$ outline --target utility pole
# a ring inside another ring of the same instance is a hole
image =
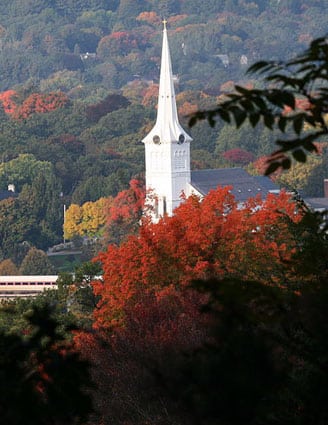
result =
[[[65,233],[65,227],[66,211],[66,204],[64,204],[63,207],[63,239],[64,247],[66,246]]]

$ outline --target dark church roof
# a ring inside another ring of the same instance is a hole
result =
[[[237,201],[244,201],[259,194],[264,198],[271,192],[277,193],[279,191],[279,187],[271,181],[268,177],[260,176],[253,176],[249,174],[243,168],[221,168],[223,169],[203,170],[196,170],[191,172],[191,184],[200,194],[205,195],[211,190],[221,186],[221,187],[232,186],[232,190],[231,191]]]
[[[324,211],[328,210],[328,198],[324,197],[320,198],[305,198],[303,199],[304,201],[312,210],[317,211]]]
[[[0,190],[0,201],[10,198],[16,197],[15,198],[19,195],[18,194],[14,192],[9,190],[10,191],[6,190]]]

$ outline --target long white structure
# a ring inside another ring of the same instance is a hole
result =
[[[41,293],[45,290],[50,289],[57,289],[57,283],[58,275],[24,275],[20,276],[16,275],[14,276],[0,276],[0,299],[5,299],[17,297],[26,297],[35,296]]]

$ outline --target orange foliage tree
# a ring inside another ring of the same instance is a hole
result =
[[[52,92],[47,94],[35,93],[30,95],[21,103],[18,102],[18,95],[16,91],[12,90],[7,90],[7,91],[0,93],[0,100],[6,113],[12,115],[13,118],[18,119],[23,119],[27,118],[34,113],[45,113],[64,107],[68,102],[68,97],[62,92]]]
[[[1,102],[4,109],[5,113],[9,114],[13,114],[16,111],[17,105],[15,98],[17,97],[17,92],[13,90],[7,90],[7,91],[0,93],[0,102]]]
[[[255,280],[268,284],[277,284],[287,279],[291,259],[298,246],[290,231],[290,226],[300,220],[301,215],[289,195],[283,192],[278,195],[270,195],[263,201],[259,198],[250,199],[241,207],[227,188],[219,188],[209,193],[203,200],[193,195],[176,209],[174,217],[164,217],[159,223],[155,224],[145,221],[138,234],[130,237],[119,246],[110,245],[106,252],[100,254],[97,260],[103,264],[104,276],[104,283],[94,283],[94,292],[102,298],[95,313],[95,325],[101,327],[122,325],[127,310],[143,309],[143,299],[153,297],[155,303],[163,303],[163,299],[180,297],[181,289],[188,288],[191,282],[196,279],[223,278],[227,276]]]
[[[191,103],[187,101],[186,100],[179,108],[179,115],[183,116],[187,116],[192,114],[196,112],[198,109],[197,105]]]
[[[252,174],[259,175],[263,175],[265,172],[268,166],[269,160],[269,156],[262,156],[258,158],[255,161],[248,165],[247,170]],[[282,170],[276,170],[275,172],[270,175],[271,180],[276,181],[281,175],[282,174]]]
[[[106,58],[123,54],[127,54],[134,50],[142,46],[142,40],[137,34],[130,31],[116,31],[108,35],[104,36],[99,42],[97,51],[98,55],[102,58]]]
[[[68,102],[68,97],[64,93],[60,92],[53,92],[46,94],[34,93],[27,97],[22,104],[15,111],[13,115],[15,119],[23,119],[28,118],[31,114],[36,113],[44,113],[56,110],[56,109],[64,107]]]
[[[114,198],[112,203],[106,214],[105,237],[106,242],[119,244],[129,236],[129,235],[137,233],[143,212],[145,199],[145,187],[143,182],[137,179],[130,179],[129,188],[118,193],[118,195]]]
[[[156,14],[157,13],[152,11],[150,12],[147,11],[140,13],[136,19],[136,20],[140,21],[144,21],[152,25],[160,25],[161,22],[161,18]]]
[[[142,105],[147,106],[155,106],[157,102],[158,96],[159,85],[157,84],[152,84],[145,90],[142,102]]]

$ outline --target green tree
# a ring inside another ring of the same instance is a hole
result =
[[[46,248],[52,244],[56,243],[62,234],[63,216],[63,208],[61,198],[60,200],[61,187],[60,183],[53,173],[43,174],[39,173],[29,185],[25,185],[19,196],[19,200],[29,208],[29,213],[37,224],[37,231],[30,234],[29,241],[42,248]]]
[[[222,155],[225,151],[236,148],[241,148],[250,152],[258,156],[270,154],[273,145],[275,135],[276,134],[260,125],[255,129],[246,124],[236,130],[231,125],[225,124],[219,133],[216,143],[215,153],[218,155]]]
[[[0,180],[2,188],[7,188],[8,184],[14,184],[17,191],[19,192],[22,188],[24,184],[31,184],[35,177],[40,174],[50,174],[52,170],[51,164],[50,162],[42,161],[37,160],[34,155],[30,154],[21,154],[16,158],[10,161],[1,163],[0,166]]]
[[[102,273],[101,265],[97,262],[85,262],[75,268],[74,273],[60,273],[57,282],[59,289],[66,297],[65,299],[66,303],[69,307],[69,312],[74,318],[75,323],[81,328],[88,330],[92,329],[93,321],[93,312],[96,307],[99,300],[99,297],[94,294],[92,287],[92,283],[95,279],[99,280]]]
[[[20,268],[20,274],[25,275],[49,275],[54,274],[54,268],[45,252],[36,248],[32,247],[27,253],[22,262]]]
[[[119,6],[117,12],[119,19],[123,22],[126,27],[128,25],[132,26],[132,23],[135,18],[139,15],[139,13],[146,9],[146,4],[145,0],[120,0]]]
[[[194,283],[209,296],[209,303],[203,308],[212,319],[211,338],[209,343],[181,358],[180,365],[172,362],[171,367],[178,367],[166,376],[169,391],[190,413],[192,417],[191,423],[206,425],[220,423],[232,425],[262,423],[269,425],[286,423],[296,425],[317,424],[324,425],[328,418],[325,398],[328,393],[328,382],[326,337],[328,330],[325,318],[325,306],[328,294],[324,276],[319,279],[315,279],[309,284],[305,282],[300,286],[300,293],[296,293],[292,288],[275,288],[252,282],[222,279]]]
[[[2,258],[13,258],[15,262],[20,257],[21,253],[26,251],[22,245],[26,242],[37,227],[37,223],[31,214],[27,206],[18,199],[11,198],[0,202],[0,246]]]

